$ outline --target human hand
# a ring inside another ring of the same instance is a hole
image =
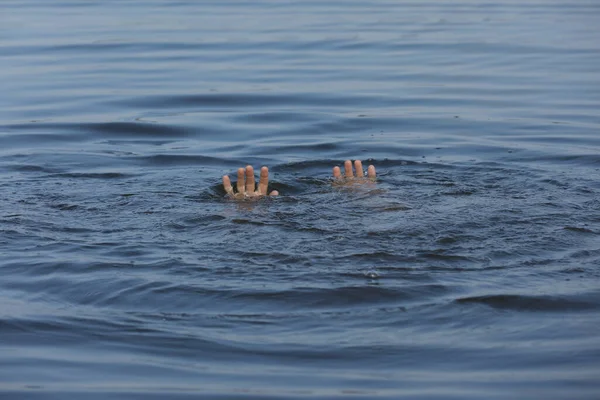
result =
[[[257,189],[256,185],[253,167],[249,165],[244,168],[238,168],[237,193],[235,193],[228,175],[223,175],[223,186],[227,195],[231,198],[240,200],[248,198],[255,199],[267,195],[268,188],[269,172],[267,167],[262,167],[260,173],[260,180]],[[279,195],[278,191],[274,190],[268,195],[273,196]]]
[[[334,185],[339,185],[360,184],[370,182],[375,182],[376,177],[376,173],[374,165],[369,165],[367,171],[367,177],[364,177],[364,173],[361,160],[355,160],[354,164],[354,168],[356,171],[356,177],[353,171],[352,164],[351,160],[346,160],[344,164],[344,175],[343,177],[339,166],[333,167]]]

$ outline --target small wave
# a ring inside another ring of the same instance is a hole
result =
[[[302,123],[311,122],[319,122],[323,116],[319,114],[315,115],[314,113],[301,112],[275,111],[270,111],[266,112],[260,112],[240,114],[234,115],[231,119],[232,121],[246,123],[258,123],[262,124],[269,123],[283,123],[287,124],[291,122],[297,123],[302,122]]]
[[[537,155],[523,156],[513,159],[512,161],[537,163],[536,162],[562,163],[566,163],[585,166],[597,167],[600,163],[600,155],[596,154],[573,154],[569,155],[553,154],[541,154]]]
[[[598,309],[600,306],[597,302],[593,302],[566,297],[554,296],[538,296],[516,295],[485,295],[483,296],[476,296],[457,299],[456,302],[460,304],[483,304],[495,308],[500,309],[520,311],[528,311],[532,312],[537,311],[555,312],[576,311],[581,311]]]
[[[165,154],[157,154],[153,155],[140,157],[135,157],[135,159],[149,165],[158,166],[175,166],[198,165],[203,165],[237,167],[247,164],[247,160],[229,159],[199,155]]]
[[[61,203],[59,204],[53,204],[49,206],[60,211],[72,211],[78,209],[79,207],[78,205],[72,204]]]
[[[134,138],[138,137],[145,138],[180,138],[194,135],[200,129],[174,125],[131,122],[106,122],[102,123],[37,123],[33,124],[29,123],[8,125],[6,128],[17,131],[51,132],[64,131],[75,132],[79,133],[81,138],[81,132],[90,133],[97,137],[115,138],[121,140],[125,138]],[[44,134],[37,136],[41,139],[71,141],[77,139],[71,134]],[[5,134],[2,138],[12,142],[18,139],[15,135],[7,137]],[[24,138],[29,140],[33,137],[28,135]]]
[[[88,173],[76,173],[72,172],[70,173],[63,173],[49,175],[52,177],[61,178],[90,179],[121,179],[130,177],[135,175],[116,172],[94,173],[86,172]]]
[[[116,101],[114,105],[141,108],[153,108],[157,109],[189,107],[216,108],[258,108],[268,106],[277,106],[281,109],[286,107],[307,106],[311,107],[326,106],[339,108],[345,106],[357,105],[367,101],[381,102],[379,98],[374,96],[339,96],[325,95],[321,93],[310,94],[284,93],[275,94],[267,93],[208,93],[210,94],[186,95],[168,95],[142,96]]]
[[[56,174],[61,172],[58,168],[53,168],[44,166],[34,165],[29,165],[26,164],[22,165],[9,165],[4,168],[18,172],[42,172],[50,174]]]
[[[570,226],[565,226],[563,229],[570,231],[581,233],[591,233],[593,234],[598,233],[593,230],[586,227]]]
[[[291,306],[295,308],[302,307],[325,309],[352,307],[370,304],[396,304],[400,302],[412,301],[445,293],[449,290],[446,286],[434,284],[424,284],[422,285],[413,285],[409,287],[393,288],[372,285],[331,288],[299,288],[278,292],[258,292],[232,293],[232,297],[239,300],[258,302],[274,302]]]

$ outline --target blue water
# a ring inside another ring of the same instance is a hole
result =
[[[600,397],[600,5],[594,1],[308,1],[3,1],[0,7],[0,397],[4,399],[128,399],[133,398],[326,399],[595,399]],[[256,201],[227,200],[220,177],[248,164],[269,167],[278,197]],[[331,185],[331,167],[356,158],[378,168],[375,185],[340,187]]]

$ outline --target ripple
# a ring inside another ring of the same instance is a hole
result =
[[[80,136],[82,131],[97,137],[116,138],[122,139],[124,137],[132,138],[141,137],[161,138],[185,137],[192,134],[190,128],[135,122],[109,122],[107,123],[37,123],[33,124],[29,123],[8,125],[7,129],[21,132],[34,131],[70,131]],[[27,134],[26,137],[33,137],[51,139],[74,140],[74,134],[67,135],[63,134],[58,135],[54,134],[41,134],[35,135]],[[14,135],[6,136],[4,135],[0,137],[9,142],[17,141],[18,135]],[[19,135],[23,136],[23,132]]]
[[[72,172],[70,173],[66,173],[50,174],[50,177],[55,178],[64,178],[87,179],[119,179],[128,178],[134,176],[133,174],[120,173],[116,172],[94,173],[76,173]]]
[[[478,296],[462,298],[455,300],[460,304],[483,304],[497,309],[521,311],[532,312],[553,312],[580,311],[597,310],[597,301],[587,301],[576,298],[569,298],[561,296],[536,296],[514,295],[486,295],[484,296]]]

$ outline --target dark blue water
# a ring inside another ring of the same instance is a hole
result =
[[[595,399],[600,397],[600,5],[594,1],[275,1],[3,1],[0,5],[0,393],[2,399],[252,398],[451,399]],[[220,177],[248,164],[269,166],[279,198],[250,202],[226,200]],[[331,167],[356,158],[377,166],[378,183],[351,188],[331,187]]]

